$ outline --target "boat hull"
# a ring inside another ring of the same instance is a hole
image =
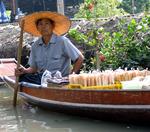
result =
[[[86,104],[72,103],[64,102],[49,100],[42,99],[35,97],[29,95],[21,92],[19,93],[22,98],[29,103],[30,103],[37,106],[48,109],[52,111],[56,111],[74,115],[76,115],[93,118],[98,119],[108,120],[115,121],[135,122],[145,122],[150,121],[150,105],[114,105],[96,104]]]
[[[145,122],[150,121],[150,90],[117,90],[82,90],[78,89],[56,88],[46,88],[39,86],[41,85],[37,85],[26,83],[21,83],[20,85],[20,89],[19,94],[23,99],[30,103],[50,110],[57,111],[70,114],[83,116],[90,117],[98,119],[113,120],[119,121],[134,122]],[[6,81],[9,86],[13,87],[15,82],[11,78],[7,77],[4,77],[5,83]],[[119,99],[118,101],[116,100]]]

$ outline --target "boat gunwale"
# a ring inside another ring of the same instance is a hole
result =
[[[67,88],[62,87],[64,88],[62,88],[58,87],[60,88],[54,87],[56,88],[49,87],[51,88],[47,87],[44,87],[41,85],[31,83],[25,82],[20,82],[20,86],[23,87],[27,87],[31,88],[35,89],[33,88],[38,89],[49,89],[53,90],[51,89],[58,90],[65,90],[80,91],[87,91],[87,92],[91,91],[106,92],[150,92],[150,89],[85,89],[71,88],[73,89]],[[4,76],[2,79],[7,83],[8,81],[14,85],[15,84],[15,80],[14,80],[11,78],[7,76]]]

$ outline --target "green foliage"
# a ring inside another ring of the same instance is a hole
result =
[[[11,11],[10,10],[6,10],[6,13],[8,17],[10,17]]]
[[[150,55],[149,47],[150,47],[149,43],[150,37],[149,39],[150,34],[149,33],[150,29],[148,25],[150,24],[148,21],[149,21],[150,17],[144,17],[138,24],[133,18],[129,24],[128,24],[126,29],[122,29],[122,28],[118,26],[118,32],[114,32],[110,35],[105,36],[105,41],[103,42],[106,46],[101,49],[103,53],[109,53],[107,56],[107,58],[111,58],[112,59],[107,59],[105,67],[107,67],[108,64],[113,64],[113,67],[111,68],[123,67],[121,68],[129,67],[127,68],[136,67],[140,67],[146,68],[147,65],[150,69],[150,65],[147,63],[146,65],[145,59],[149,61],[150,63],[149,53]],[[122,23],[119,24],[123,25]]]
[[[87,39],[88,39],[87,36],[79,32],[78,30],[74,29],[70,29],[69,34],[69,35],[79,43],[81,44],[82,43],[86,43]]]
[[[95,55],[95,51],[100,50],[101,45],[102,37],[101,33],[102,33],[104,29],[102,28],[98,28],[98,29],[94,27],[89,28],[91,29],[70,29],[69,34],[68,34],[71,39],[75,40],[77,44],[82,45],[84,44],[85,45],[83,50],[85,51],[85,52],[84,56],[85,55],[87,59],[85,59],[85,61],[84,70],[88,70],[95,69],[96,60]]]
[[[150,68],[150,43],[149,45],[150,39],[150,16],[145,16],[138,22],[134,19],[132,19],[129,23],[125,20],[122,19],[117,26],[115,31],[106,32],[102,27],[98,28],[93,28],[82,31],[78,29],[74,29],[70,30],[69,35],[74,39],[80,44],[83,43],[89,46],[93,46],[98,50],[104,53],[106,60],[100,64],[102,69],[106,69],[110,68],[115,69],[119,67],[125,68],[126,67],[131,68],[135,67],[146,68],[146,67]],[[87,67],[92,68],[95,66],[95,59],[88,56]]]
[[[133,13],[133,9],[134,9],[134,13],[140,13],[146,11],[150,11],[150,0],[134,0],[134,5],[133,2],[132,4],[133,0],[123,0],[120,6],[122,8],[127,12],[129,13]]]
[[[88,19],[93,18],[104,17],[108,17],[116,15],[121,15],[126,13],[122,10],[124,9],[120,9],[116,8],[120,5],[120,2],[117,0],[85,0],[83,4],[80,5],[80,7],[79,12],[74,16],[77,18],[86,18]]]

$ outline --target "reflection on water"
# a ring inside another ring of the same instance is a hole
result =
[[[17,109],[13,108],[12,104],[13,94],[11,90],[3,86],[4,87],[0,87],[0,132],[111,132],[149,132],[150,130],[150,126],[143,126],[119,123],[96,120],[86,118],[82,118],[77,116],[65,115],[66,114],[52,112],[38,108],[39,107],[33,107],[25,105],[21,99],[20,98],[18,102]]]

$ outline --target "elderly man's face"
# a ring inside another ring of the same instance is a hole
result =
[[[42,19],[38,22],[37,27],[38,31],[40,32],[42,36],[49,35],[51,34],[53,30],[53,26],[49,19]]]

